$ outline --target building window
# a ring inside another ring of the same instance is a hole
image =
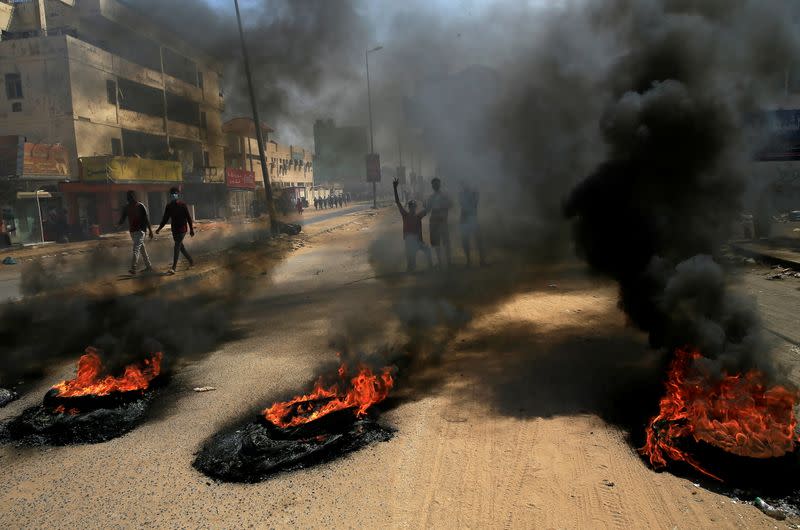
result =
[[[107,80],[106,84],[107,86],[107,93],[108,103],[117,106],[117,86],[115,80]]]
[[[123,155],[121,139],[117,138],[112,138],[111,141],[112,154],[115,156],[121,156]]]
[[[200,127],[203,129],[207,129],[207,116],[206,112],[201,112],[200,115]]]
[[[208,151],[204,151],[203,154],[204,167],[211,167],[210,164],[210,160],[209,153]]]
[[[22,112],[22,103],[20,102],[16,102],[12,103],[12,112]]]
[[[204,89],[204,81],[203,72],[199,71],[197,73],[197,85],[201,90]]]
[[[18,99],[23,99],[23,92],[21,78],[20,74],[6,74],[5,79],[7,99],[11,100]]]

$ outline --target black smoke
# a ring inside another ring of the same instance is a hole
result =
[[[785,12],[788,2],[713,2],[698,8],[693,2],[663,1],[610,3],[616,9],[597,19],[607,23],[612,16],[628,46],[609,71],[608,86],[611,97],[600,122],[600,134],[608,152],[603,162],[570,192],[563,211],[573,220],[577,249],[592,267],[620,282],[620,306],[633,324],[648,333],[653,348],[698,347],[704,355],[734,364],[738,368],[768,365],[760,335],[759,319],[751,301],[733,294],[723,269],[715,258],[741,210],[747,183],[750,148],[744,140],[745,116],[757,110],[760,99],[780,93],[775,74],[797,57],[798,47],[786,19],[775,18],[776,12]],[[764,38],[768,29],[772,37],[769,44]]]

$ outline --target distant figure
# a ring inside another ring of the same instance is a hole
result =
[[[132,261],[129,271],[132,276],[136,274],[140,253],[142,257],[145,265],[144,273],[152,271],[152,265],[147,252],[144,240],[146,232],[149,232],[149,238],[153,239],[153,232],[147,210],[143,203],[138,201],[135,191],[129,190],[126,195],[127,199],[127,204],[123,209],[121,217],[117,225],[120,229],[127,218],[128,221],[129,231],[132,241]]]
[[[485,264],[484,248],[478,221],[479,192],[470,186],[467,182],[463,182],[459,196],[460,208],[460,231],[462,246],[465,253],[468,267],[472,264],[472,255],[471,250],[473,239],[478,252],[480,266]]]
[[[302,199],[298,197],[296,203],[296,209],[298,213],[298,214],[302,215],[303,211],[303,204]]]
[[[340,196],[337,196],[337,200],[339,208],[342,208],[343,206],[343,199],[342,195],[338,195]]]
[[[400,212],[403,222],[403,235],[407,265],[407,272],[414,272],[416,269],[416,257],[418,252],[421,251],[425,254],[428,262],[429,268],[433,267],[432,257],[430,249],[424,242],[422,231],[422,220],[426,214],[424,210],[418,213],[416,210],[417,205],[415,201],[409,201],[407,205],[408,210],[404,209],[400,201],[397,189],[400,180],[395,179],[393,182],[395,202]]]
[[[319,210],[319,201],[317,197],[314,197],[314,204],[315,210]]]
[[[334,197],[332,195],[328,197],[328,204],[331,209],[335,207],[334,201]]]
[[[189,263],[190,267],[194,265],[194,262],[184,246],[183,241],[188,230],[190,237],[194,237],[193,222],[188,207],[184,202],[179,200],[179,192],[178,188],[174,187],[170,189],[170,201],[165,208],[164,214],[160,225],[156,231],[157,235],[161,231],[168,221],[171,221],[171,229],[174,242],[173,263],[171,268],[167,273],[175,275],[179,254],[183,254]]]
[[[437,258],[437,266],[441,269],[451,264],[451,251],[449,230],[448,223],[448,214],[453,202],[450,199],[445,193],[441,191],[441,181],[438,177],[431,180],[433,192],[428,198],[424,209],[431,214],[429,222],[431,246],[435,247]]]

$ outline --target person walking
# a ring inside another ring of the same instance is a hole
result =
[[[160,225],[156,231],[158,235],[168,221],[171,222],[171,229],[174,242],[173,263],[171,268],[167,273],[175,275],[179,256],[182,253],[188,261],[190,267],[194,265],[194,261],[187,251],[183,243],[188,230],[190,237],[194,237],[193,222],[187,205],[183,201],[179,200],[179,189],[175,187],[170,189],[170,201],[165,208],[164,214]]]
[[[430,241],[436,252],[437,258],[437,267],[441,269],[451,266],[451,254],[450,237],[448,223],[448,218],[449,210],[452,206],[452,202],[448,195],[441,191],[441,180],[437,177],[431,180],[433,192],[426,201],[425,210],[430,213],[429,227],[430,229]]]
[[[298,214],[302,215],[303,213],[303,204],[302,199],[298,197],[296,201],[296,209],[298,213]]]
[[[416,269],[416,257],[418,252],[422,251],[425,255],[428,262],[429,268],[433,268],[433,262],[430,248],[425,244],[422,233],[422,219],[426,216],[426,211],[416,212],[416,202],[412,200],[407,203],[407,210],[403,208],[397,189],[400,180],[396,179],[393,182],[395,201],[401,215],[403,224],[403,235],[407,265],[407,272],[414,272]]]
[[[132,240],[132,259],[129,273],[134,276],[137,272],[137,268],[140,254],[142,256],[145,266],[144,272],[149,272],[153,270],[152,265],[147,252],[144,239],[147,231],[149,234],[149,238],[153,240],[153,232],[147,210],[143,203],[139,202],[134,190],[129,190],[126,195],[127,200],[127,204],[123,209],[119,222],[116,227],[121,228],[127,218],[130,236]]]

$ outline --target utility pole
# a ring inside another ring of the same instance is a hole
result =
[[[374,154],[374,139],[372,115],[370,78],[369,71],[369,53],[381,50],[383,46],[379,46],[373,49],[367,49],[365,52],[366,75],[367,79],[368,97],[369,126],[370,134],[370,154]],[[373,179],[372,183],[373,201],[373,209],[377,209],[376,188],[376,183]]]
[[[262,129],[257,107],[257,100],[252,79],[248,52],[244,36],[238,1],[234,0],[235,7],[246,75],[249,91],[259,153],[262,169],[267,206],[267,210],[270,220],[271,233],[274,235],[278,233],[278,227],[266,155]]]

